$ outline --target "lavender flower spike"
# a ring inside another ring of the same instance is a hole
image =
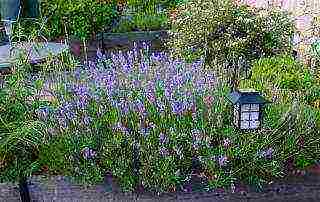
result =
[[[228,160],[227,156],[223,155],[223,156],[218,157],[217,161],[218,161],[219,166],[221,166],[222,167],[227,165],[228,161]]]

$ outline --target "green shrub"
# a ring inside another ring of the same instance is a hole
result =
[[[118,25],[114,27],[113,32],[127,32],[139,30],[140,31],[150,31],[154,30],[167,29],[168,20],[167,15],[164,11],[165,7],[164,2],[160,1],[140,1],[134,0],[127,2],[126,8],[120,21]],[[160,6],[163,10],[159,10]]]
[[[252,66],[252,74],[250,79],[241,81],[240,84],[241,87],[248,87],[255,88],[263,93],[270,99],[275,96],[283,101],[288,100],[285,102],[291,103],[292,96],[300,95],[301,101],[305,101],[306,103],[310,104],[320,98],[319,89],[319,85],[315,75],[305,66],[301,63],[297,61],[291,56],[283,55],[276,56],[267,58],[263,58],[255,61]]]
[[[5,78],[5,84],[3,88],[0,88],[0,158],[0,181],[10,181],[17,182],[23,178],[30,176],[31,174],[39,169],[37,162],[37,155],[39,147],[47,141],[47,137],[45,125],[42,121],[36,118],[36,109],[41,106],[46,104],[33,97],[35,89],[35,87],[26,82],[26,78],[30,69],[29,65],[23,63],[14,65],[15,72]]]
[[[47,166],[48,170],[49,173],[54,174],[70,175],[73,168],[73,167],[69,158],[71,155],[71,151],[70,151],[67,137],[63,136],[59,136],[51,139],[48,144],[42,145],[39,149],[39,157],[38,161],[41,166]]]
[[[314,83],[312,76],[309,70],[304,66],[300,63],[294,60],[293,56],[280,55],[282,56],[277,56],[269,58],[264,58],[259,60],[253,64],[252,71],[252,75],[251,79],[255,81],[255,82],[268,83],[272,82],[277,88],[284,89],[296,90],[307,89],[311,87]]]
[[[122,19],[118,25],[113,30],[113,32],[127,32],[139,30],[140,31],[151,31],[165,29],[167,28],[167,22],[168,20],[166,14],[152,14],[137,13],[133,14],[132,18],[126,19]]]
[[[220,65],[227,63],[229,69],[233,65],[239,66],[238,61],[242,60],[250,65],[250,62],[264,55],[267,56],[291,52],[290,39],[293,33],[293,25],[290,21],[288,16],[281,12],[275,9],[267,10],[252,10],[245,6],[238,7],[233,4],[231,0],[212,0],[193,0],[179,6],[176,19],[172,21],[172,28],[167,46],[171,48],[174,56],[191,60],[205,55],[206,63],[212,65],[213,61],[217,61]],[[244,64],[243,68],[248,67]]]
[[[65,31],[67,31],[69,35],[73,35],[82,38],[89,38],[92,34],[102,30],[106,27],[111,25],[112,21],[117,15],[116,7],[115,3],[100,2],[97,0],[46,0],[41,2],[41,8],[42,16],[48,19],[46,26],[48,32],[46,35],[51,38],[57,38],[55,37],[65,36]]]
[[[142,0],[127,0],[127,5],[130,6],[140,9],[141,11],[145,10],[146,11],[151,8],[158,5],[162,6],[165,10],[166,9],[174,8],[188,1],[189,0],[150,0],[146,1]]]

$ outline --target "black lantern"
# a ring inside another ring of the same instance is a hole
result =
[[[261,96],[258,92],[253,89],[239,89],[230,93],[228,99],[232,102],[233,106],[233,124],[238,128],[244,130],[248,130],[257,129],[261,127],[262,113],[263,107],[266,103],[270,103],[271,102],[267,100]]]

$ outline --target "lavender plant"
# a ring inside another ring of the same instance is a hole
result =
[[[79,177],[84,181],[95,182],[101,180],[102,173],[109,172],[116,178],[124,190],[132,190],[139,184],[145,188],[156,192],[173,191],[178,189],[189,190],[188,185],[192,175],[201,175],[203,179],[208,182],[208,189],[232,185],[237,180],[254,181],[258,184],[283,175],[282,164],[287,157],[282,151],[289,153],[290,146],[284,141],[276,141],[275,146],[269,143],[278,137],[271,134],[254,133],[244,134],[225,125],[230,125],[229,106],[223,99],[229,89],[222,85],[212,72],[202,67],[203,60],[188,63],[173,59],[161,52],[151,52],[148,44],[144,43],[140,49],[135,45],[132,51],[112,53],[109,59],[98,50],[97,55],[97,62],[89,62],[84,66],[58,76],[62,79],[56,81],[51,87],[53,99],[50,111],[46,108],[40,110],[39,114],[51,129],[56,137],[67,137],[72,143],[65,155],[71,158],[64,159],[73,165],[71,175]],[[194,161],[198,161],[200,166],[195,166]],[[46,80],[44,86],[49,86]]]
[[[54,109],[47,115],[48,109],[43,109],[40,113],[56,133],[66,134],[73,134],[77,137],[82,136],[87,136],[96,141],[96,148],[89,148],[95,150],[104,167],[120,178],[125,176],[126,171],[131,174],[133,156],[120,150],[125,150],[132,153],[132,148],[135,143],[140,145],[142,168],[142,182],[146,187],[153,188],[159,184],[155,174],[162,171],[158,165],[151,165],[147,162],[154,162],[158,161],[167,164],[168,169],[166,174],[167,178],[163,179],[159,190],[165,190],[169,187],[175,186],[179,177],[175,175],[179,169],[173,169],[168,163],[168,157],[173,164],[184,160],[183,156],[188,157],[184,152],[191,152],[191,145],[201,145],[202,140],[189,138],[193,127],[203,131],[205,127],[200,115],[201,110],[208,121],[209,115],[204,113],[205,105],[211,109],[217,81],[211,71],[204,71],[201,66],[203,61],[199,60],[190,65],[179,60],[173,60],[164,53],[160,52],[151,53],[148,44],[144,43],[142,49],[138,49],[136,45],[132,51],[113,53],[109,62],[101,52],[97,52],[97,63],[89,62],[85,66],[62,76],[64,79],[56,82],[53,89],[54,95]],[[158,145],[156,149],[152,160],[149,154],[149,148]],[[132,188],[136,182],[132,177],[129,184],[123,186],[127,189]],[[184,144],[186,148],[175,148],[179,143]],[[187,164],[187,162],[181,162],[180,169],[184,169],[182,163]],[[108,142],[99,143],[102,139]],[[114,153],[120,153],[115,158]]]

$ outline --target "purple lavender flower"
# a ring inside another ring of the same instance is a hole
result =
[[[88,126],[91,122],[92,121],[91,117],[87,116],[84,116],[83,121],[86,126]]]
[[[184,106],[182,102],[176,101],[177,102],[173,102],[171,105],[173,114],[174,113],[175,114],[181,114],[184,110]]]
[[[217,159],[219,166],[221,166],[222,167],[227,165],[228,161],[228,157],[224,155],[217,158]]]
[[[165,157],[169,155],[169,151],[164,147],[160,148],[160,151],[159,152],[162,157]]]
[[[96,151],[95,151],[92,149],[88,147],[85,147],[82,151],[83,158],[87,160],[95,158],[97,154]]]
[[[156,100],[156,96],[154,90],[147,90],[145,93],[145,95],[150,102],[154,103]]]
[[[88,64],[89,69],[96,69],[96,63],[92,61],[89,61]]]
[[[138,101],[135,102],[135,106],[137,111],[142,114],[144,113],[146,109],[145,108],[144,103],[138,100]]]
[[[165,110],[165,105],[160,101],[156,101],[156,106],[159,113],[163,113]]]
[[[205,78],[199,78],[201,79],[197,80],[195,86],[198,91],[202,91],[204,88],[205,82]]]
[[[121,110],[121,112],[125,115],[127,115],[129,113],[130,109],[128,104],[123,104]]]
[[[264,158],[271,159],[273,155],[274,151],[274,149],[272,148],[268,148],[268,149],[263,151],[258,154],[259,157]]]
[[[167,142],[167,138],[165,134],[161,133],[160,132],[159,139],[160,144],[165,144]]]
[[[167,99],[171,100],[173,97],[173,91],[171,87],[167,87],[166,89],[165,87],[165,92],[164,92]]]
[[[80,80],[81,76],[81,70],[79,67],[75,69],[77,70],[74,71],[74,75],[77,80]]]
[[[65,117],[66,116],[68,120],[73,120],[75,117],[76,116],[74,112],[72,111],[66,111],[65,113]]]
[[[149,133],[150,129],[143,126],[141,126],[140,130],[140,134],[141,134],[145,137],[147,137]]]
[[[194,72],[198,71],[201,67],[203,63],[203,61],[199,60],[195,61],[194,64],[193,62],[191,67],[193,72]]]
[[[82,84],[82,86],[80,83],[79,85],[75,85],[73,89],[74,93],[78,96],[82,98],[87,98],[90,94],[88,87]]]
[[[207,74],[205,80],[206,78],[206,82],[207,82],[209,86],[214,86],[215,82],[215,78],[213,74]]]
[[[66,119],[62,118],[64,117],[59,117],[58,120],[59,127],[63,129],[67,129],[68,125]]]
[[[140,69],[141,73],[145,74],[147,72],[148,68],[148,64],[144,61],[143,60],[140,64]]]
[[[80,99],[76,101],[76,104],[77,108],[81,109],[85,109],[88,103],[89,102],[85,99]]]
[[[48,119],[49,113],[49,108],[47,107],[43,107],[39,109],[38,109],[36,113],[37,113],[38,117],[42,120],[44,120],[44,121]]]
[[[122,65],[122,69],[124,73],[129,74],[132,70],[132,65],[129,63],[124,63],[126,64]]]
[[[134,79],[132,82],[134,87],[137,88],[139,88],[141,84],[141,81],[137,80],[139,79]]]
[[[142,42],[142,47],[143,49],[148,51],[149,50],[151,45],[146,42]]]
[[[161,61],[162,57],[161,53],[152,53],[151,55],[151,59],[155,61]]]
[[[179,75],[177,75],[173,77],[173,84],[176,86],[181,86],[179,85],[183,84],[183,76]]]

